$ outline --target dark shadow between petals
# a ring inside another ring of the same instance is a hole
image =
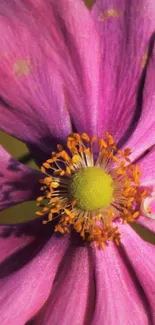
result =
[[[60,264],[54,280],[53,283],[52,289],[47,301],[45,303],[41,309],[32,319],[28,321],[25,325],[31,325],[36,324],[36,319],[38,318],[40,314],[44,313],[48,304],[51,299],[52,302],[52,297],[54,296],[54,292],[57,292],[57,287],[60,286],[62,281],[65,281],[65,279],[68,275],[70,268],[70,264],[72,260],[74,257],[74,252],[77,246],[85,246],[84,242],[82,240],[79,235],[76,234],[71,236],[71,243],[64,256]],[[87,307],[85,313],[85,318],[83,324],[88,325],[91,323],[93,316],[95,303],[96,299],[95,298],[96,293],[95,276],[94,272],[92,255],[92,251],[91,247],[88,247],[88,255],[90,266],[89,271],[89,284],[87,300]],[[62,274],[66,274],[64,278],[63,276],[62,278]],[[70,262],[69,264],[69,260],[70,258]],[[93,285],[93,289],[92,291],[92,287]]]
[[[2,262],[0,264],[0,278],[3,278],[10,275],[15,272],[19,270],[32,260],[40,251],[52,235],[54,231],[54,224],[50,224],[44,225],[42,224],[42,220],[39,219],[28,223],[26,224],[17,225],[13,226],[5,226],[1,229],[0,236],[4,241],[9,239],[10,237],[10,246],[11,244],[11,237],[17,237],[28,236],[32,237],[32,241],[24,247],[12,254]]]
[[[17,157],[17,161],[23,164],[28,164],[32,159],[32,157],[30,153],[27,153],[23,155],[18,158]]]
[[[151,307],[149,303],[149,301],[143,288],[142,287],[140,282],[134,269],[131,264],[129,259],[127,255],[122,247],[119,247],[119,253],[121,257],[126,265],[126,267],[129,271],[134,283],[135,287],[136,288],[140,298],[143,304],[145,311],[146,314],[148,318],[148,324],[150,325],[154,325],[152,312],[151,311]]]
[[[11,179],[7,179],[5,174],[1,170],[0,175],[0,180],[2,177],[2,181],[0,187],[0,204],[1,210],[3,210],[8,207],[15,204],[16,203],[21,203],[19,202],[23,201],[23,196],[24,192],[30,192],[31,194],[30,200],[35,200],[40,194],[40,189],[39,180],[41,177],[41,173],[35,170],[30,170],[30,172],[26,171],[23,170],[23,166],[17,161],[12,158],[11,157],[7,163],[7,168],[8,172],[11,172]],[[15,175],[14,179],[18,179],[12,183],[13,174],[15,174]],[[15,197],[18,197],[19,194],[19,197],[18,202],[15,201]],[[19,174],[19,180],[18,177],[18,172]],[[29,199],[27,196],[27,200]],[[21,196],[21,201],[20,199]]]

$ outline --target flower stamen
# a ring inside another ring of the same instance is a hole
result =
[[[48,219],[43,221],[44,224],[57,218],[58,222],[54,230],[63,234],[68,233],[73,229],[85,240],[91,243],[95,242],[97,246],[104,248],[107,242],[113,240],[118,246],[120,239],[120,235],[118,228],[118,223],[134,222],[140,213],[140,205],[141,201],[146,195],[146,191],[142,191],[140,187],[140,173],[138,165],[131,165],[129,157],[132,151],[128,148],[123,150],[117,150],[114,140],[111,134],[106,131],[104,140],[103,138],[90,137],[85,133],[80,134],[74,133],[68,137],[66,151],[61,144],[57,145],[57,152],[53,152],[50,158],[41,166],[41,171],[46,174],[44,179],[40,180],[44,194],[37,199],[37,205],[42,209],[35,213],[40,216],[48,215]],[[95,157],[98,150],[98,158]]]

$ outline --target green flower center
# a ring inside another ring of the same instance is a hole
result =
[[[113,189],[114,189],[112,177],[108,174],[104,172],[101,168],[95,167],[88,167],[81,169],[72,176],[69,187],[69,195],[72,200],[76,201],[76,205],[79,209],[87,211],[94,211],[105,207],[109,205],[112,200],[113,196]]]

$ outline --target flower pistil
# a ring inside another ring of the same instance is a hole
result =
[[[41,166],[41,171],[46,174],[45,178],[40,180],[42,192],[45,194],[37,199],[37,204],[41,209],[35,213],[40,216],[48,215],[47,220],[43,220],[44,224],[57,218],[58,221],[55,227],[55,231],[63,234],[68,233],[73,229],[85,240],[91,243],[94,242],[103,249],[107,242],[112,240],[119,245],[120,235],[118,228],[118,223],[134,222],[140,213],[140,206],[142,199],[146,196],[146,192],[140,188],[140,174],[138,165],[131,165],[129,157],[131,152],[130,149],[118,150],[111,134],[106,131],[104,140],[103,138],[90,137],[85,133],[80,134],[76,133],[71,134],[67,140],[66,151],[61,145],[57,145],[57,152],[53,152],[50,158]]]

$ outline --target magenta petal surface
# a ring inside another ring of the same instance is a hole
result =
[[[70,78],[66,77],[64,86],[66,97],[66,106],[70,113],[71,118],[75,128],[79,132],[85,132],[93,135],[98,133],[98,123],[99,101],[98,95],[100,86],[99,81],[100,50],[100,44],[98,34],[95,28],[90,12],[82,1],[76,0],[75,1],[69,0],[62,0],[58,1],[52,0],[52,6],[58,13],[61,16],[64,23],[65,40],[66,46],[67,44],[66,52],[70,54],[73,69],[69,71]]]
[[[125,0],[96,0],[92,9],[92,14],[96,27],[101,38],[101,47],[100,51],[101,55],[100,62],[100,91],[99,95],[100,105],[100,110],[98,117],[99,133],[102,134],[105,130],[109,130],[114,135],[116,140],[118,140],[122,137],[129,134],[131,126],[137,117],[139,108],[137,106],[137,97],[139,85],[146,61],[146,55],[150,40],[155,27],[155,7],[152,0],[133,0],[129,1]],[[150,107],[148,105],[144,110],[144,114],[150,116],[149,114]],[[146,124],[144,120],[143,125]]]
[[[37,245],[32,244],[25,247],[23,251],[25,258],[28,254],[28,250],[31,257],[34,250],[34,257],[22,267],[13,272],[11,268],[13,264],[20,264],[20,259],[24,257],[21,255],[19,260],[21,243],[16,242],[17,248],[16,254],[11,252],[13,248],[10,248],[10,257],[7,251],[7,258],[0,265],[0,273],[1,277],[0,284],[0,317],[2,325],[24,325],[30,318],[34,316],[43,305],[49,296],[52,284],[54,280],[57,270],[68,246],[68,240],[66,237],[56,238],[54,235],[43,247],[37,255]],[[9,250],[8,246],[13,244],[15,247],[15,239],[9,238],[4,238],[1,241],[2,245],[0,251],[0,257],[4,251],[6,245],[6,250]],[[2,271],[4,267],[6,263],[6,274],[2,275]],[[39,240],[38,245],[40,244],[41,240]]]
[[[154,148],[143,157],[145,158],[140,159],[140,161],[138,163],[140,170],[141,174],[140,183],[144,186],[155,186],[155,148]]]
[[[21,164],[17,161],[8,153],[5,150],[1,145],[0,148],[0,211],[10,206],[24,201],[33,200],[40,194],[40,189],[39,180],[43,177],[41,173],[26,166]]]
[[[72,324],[77,325],[89,325],[92,315],[93,311],[94,295],[94,288],[93,269],[89,259],[89,252],[90,250],[86,247],[73,247],[68,250],[62,263],[55,283],[52,289],[51,294],[46,304],[38,315],[34,320],[33,324],[38,325],[59,325],[57,324],[66,325]]]
[[[96,133],[97,123],[98,101],[98,94],[99,56],[100,48],[97,33],[94,28],[94,24],[88,10],[82,1],[61,0],[59,1],[12,1],[2,1],[0,8],[1,17],[0,22],[0,41],[1,45],[0,52],[1,59],[0,68],[0,91],[1,101],[0,110],[1,128],[5,131],[31,145],[35,145],[44,151],[51,151],[52,143],[66,140],[67,135],[72,132],[72,124],[79,131],[84,131],[90,133]]]
[[[96,249],[94,249],[94,264],[96,284],[96,299],[94,315],[92,321],[91,325],[101,325],[105,324],[112,325],[135,325],[139,324],[144,325],[150,325],[148,318],[147,311],[147,305],[141,294],[140,287],[137,282],[137,280],[130,268],[127,264],[121,251],[120,248],[115,246],[112,242],[104,251]]]
[[[154,148],[149,152],[138,162],[141,174],[140,182],[142,186],[150,187],[154,192],[155,188],[155,148]],[[140,225],[154,233],[155,233],[155,220],[148,218],[149,217],[140,216],[140,217],[136,219],[136,223],[140,224]]]
[[[155,49],[154,47],[150,58],[148,62],[148,66],[146,70],[146,76],[144,85],[143,96],[142,101],[143,99],[142,109],[138,123],[136,128],[134,132],[130,138],[126,146],[130,147],[132,151],[131,158],[132,161],[137,158],[141,156],[145,151],[155,144],[155,89],[155,75],[154,71],[155,63]],[[145,175],[148,175],[150,168],[148,168],[148,173]]]
[[[1,224],[0,229],[0,266],[1,266],[3,262],[9,258],[11,256],[12,256],[21,250],[25,248],[25,247],[33,242],[34,238],[32,235],[26,234],[22,234],[22,236],[17,236],[14,234],[15,230],[15,227],[13,226],[2,226]]]
[[[141,239],[134,231],[131,227],[127,226],[122,226],[121,233],[121,246],[123,249],[124,253],[127,258],[129,263],[129,267],[134,273],[137,279],[141,286],[142,290],[141,295],[148,303],[146,314],[150,315],[148,324],[155,324],[155,267],[154,269],[155,261],[155,246]]]
[[[28,143],[34,143],[41,146],[44,151],[47,151],[49,145],[48,141],[57,135],[58,137],[62,137],[70,132],[70,122],[68,113],[64,110],[64,104],[63,84],[59,73],[56,69],[53,56],[55,51],[52,47],[54,46],[47,24],[51,9],[48,13],[47,7],[43,5],[37,9],[28,2],[23,1],[19,2],[11,1],[3,4],[3,0],[0,9],[1,16],[0,23],[0,40],[1,44],[0,53],[1,58],[0,69],[0,89],[1,103],[0,107],[1,129]],[[38,0],[35,7],[39,6]],[[52,12],[51,14],[51,22],[52,20]],[[45,16],[47,13],[47,21]]]

